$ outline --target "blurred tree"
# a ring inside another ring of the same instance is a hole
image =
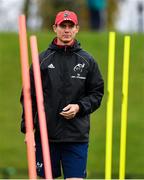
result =
[[[76,11],[76,2],[72,0],[37,0],[38,2],[39,9],[39,13],[42,18],[42,28],[46,29],[50,26],[52,26],[55,18],[56,13],[59,11],[65,10],[66,9]]]
[[[32,30],[37,30],[41,28],[41,16],[39,16],[39,12],[38,8],[39,8],[38,4],[38,0],[24,0],[23,3],[23,8],[22,10],[26,17],[26,23],[28,28]]]
[[[42,19],[42,28],[44,29],[48,29],[48,27],[52,25],[52,22],[54,18],[53,13],[53,9],[54,11],[53,7],[52,2],[51,0],[37,0],[38,6],[38,11],[39,15]]]
[[[41,16],[42,20],[42,28],[44,29],[48,29],[48,27],[52,29],[51,26],[53,25],[55,18],[55,16],[57,13],[58,12],[66,9],[69,10],[76,12],[78,14],[80,21],[80,23],[81,27],[85,27],[87,23],[87,12],[86,5],[84,0],[76,0],[78,1],[70,0],[37,0],[39,8],[39,15]]]
[[[118,0],[108,0],[107,11],[107,26],[109,30],[115,29],[114,28],[114,24],[117,8],[118,4]]]
[[[52,26],[54,22],[57,12],[61,11],[66,9],[69,10],[76,12],[79,18],[79,22],[82,29],[84,28],[85,29],[87,28],[89,24],[88,21],[88,12],[86,2],[83,0],[24,0],[23,11],[23,13],[26,15],[27,23],[31,16],[31,12],[29,12],[33,9],[32,7],[34,3],[33,2],[37,3],[37,10],[38,8],[37,16],[41,18],[42,21],[41,26],[42,29],[48,29],[52,30]]]
[[[29,16],[29,12],[30,0],[24,0],[23,11],[24,15],[25,13],[26,19],[27,20],[28,20]],[[27,21],[27,22],[28,22],[29,21]]]

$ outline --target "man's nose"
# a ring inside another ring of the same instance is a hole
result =
[[[70,29],[70,27],[69,26],[65,26],[65,31],[69,31]]]

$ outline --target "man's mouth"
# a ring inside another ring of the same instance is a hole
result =
[[[70,35],[63,35],[64,38],[70,38]]]

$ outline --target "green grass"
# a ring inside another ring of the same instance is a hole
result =
[[[8,177],[4,171],[8,167],[13,167],[17,171],[11,175],[11,178],[27,178],[27,170],[26,147],[24,143],[24,135],[20,133],[21,107],[19,102],[19,98],[21,89],[21,72],[19,48],[19,43],[18,34],[2,33],[0,35],[0,123],[1,121],[0,130],[0,178]],[[144,158],[143,154],[144,150],[144,143],[143,139],[144,135],[144,115],[143,115],[144,99],[144,35],[133,34],[131,37],[131,54],[130,65],[129,88],[128,115],[127,143],[126,164],[126,178],[144,178]],[[78,36],[83,48],[88,51],[97,59],[105,81],[105,93],[101,107],[98,111],[91,116],[91,127],[90,140],[88,164],[88,178],[104,178],[105,160],[105,145],[106,123],[106,111],[107,89],[106,91],[107,83],[107,71],[108,49],[108,33],[81,32]],[[122,75],[123,53],[123,45],[124,35],[117,33],[116,44],[115,77],[114,108],[113,142],[113,151],[112,168],[113,178],[118,178],[119,168],[120,121],[121,107],[121,96]],[[39,51],[46,49],[54,34],[41,32],[36,34],[38,38]]]

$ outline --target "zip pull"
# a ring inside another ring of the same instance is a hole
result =
[[[66,53],[67,46],[65,46],[65,51]]]

